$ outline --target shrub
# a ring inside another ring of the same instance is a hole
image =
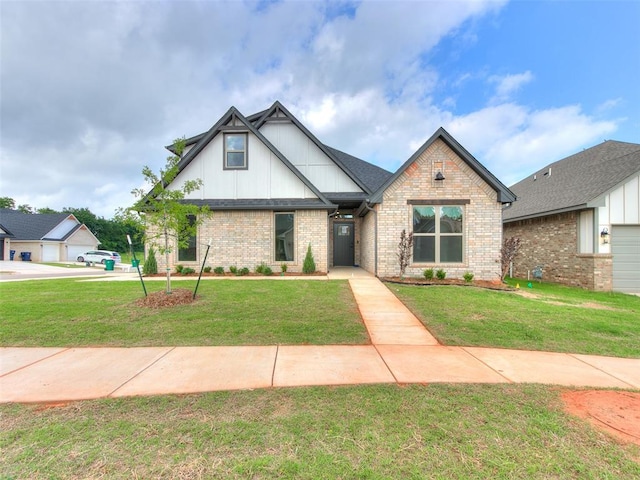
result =
[[[220,266],[216,267],[213,269],[214,273],[220,275],[224,274],[224,267]]]
[[[315,272],[316,271],[316,267],[314,259],[311,248],[311,244],[309,243],[305,258],[303,264],[303,273],[307,274],[311,274]]]
[[[233,265],[229,267],[229,271],[233,274],[237,274],[238,270],[236,266],[234,265]]]
[[[212,269],[212,267],[210,266],[205,266],[203,270],[206,273],[210,273]]]
[[[463,276],[465,282],[470,283],[471,283],[474,277],[474,274],[470,272],[466,272]]]
[[[184,275],[194,274],[195,272],[196,271],[192,268],[188,267],[185,267],[181,269],[181,274]]]
[[[446,273],[443,269],[439,269],[438,271],[437,269],[436,275],[437,279],[442,280],[444,280],[446,277]]]
[[[288,265],[286,263],[282,263],[280,266],[281,270],[282,273],[286,273],[288,268]]]
[[[426,280],[432,280],[434,276],[434,270],[431,268],[424,270],[423,274]]]
[[[258,265],[257,265],[255,269],[255,273],[260,274],[264,274],[264,271],[267,266],[265,263],[266,262],[263,262]]]
[[[179,264],[175,266],[176,272],[176,273],[181,274],[184,268],[184,266]]]
[[[248,275],[250,272],[249,268],[245,267],[244,267],[237,271],[237,273],[238,275],[243,276]]]
[[[158,273],[158,269],[157,262],[155,255],[155,250],[150,246],[147,256],[143,265],[143,274],[147,275],[156,274]]]
[[[273,274],[273,270],[269,266],[265,266],[262,273],[265,275],[269,276]]]

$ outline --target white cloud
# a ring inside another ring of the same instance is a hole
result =
[[[488,80],[491,83],[496,84],[496,89],[495,94],[490,103],[497,103],[509,101],[518,90],[524,85],[532,81],[534,77],[530,71],[527,71],[519,74],[512,74],[503,76],[491,75]]]
[[[445,98],[435,100],[444,77],[429,61],[429,53],[448,35],[477,38],[470,23],[499,12],[506,2],[489,0],[464,2],[274,2],[260,7],[250,2],[4,2],[1,21],[0,87],[2,91],[0,142],[0,194],[35,207],[86,207],[101,216],[110,217],[116,208],[134,203],[130,191],[139,184],[143,165],[158,169],[168,156],[163,147],[177,137],[207,131],[232,104],[248,115],[263,109],[279,99],[325,143],[395,171],[439,126],[444,126],[475,156],[504,180],[549,158],[569,153],[616,130],[616,121],[599,120],[573,105],[534,110],[514,97],[535,76],[531,70],[504,76],[490,76],[491,66],[464,69],[454,82],[456,89],[472,89],[479,78],[488,79],[496,92],[489,104],[470,112],[455,111],[459,98],[447,90]],[[614,100],[601,104],[600,113],[616,105]],[[513,168],[514,159],[523,167]]]

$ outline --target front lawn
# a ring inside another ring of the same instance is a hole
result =
[[[583,421],[564,413],[559,388],[537,385],[466,385],[319,387],[220,392],[198,395],[96,400],[62,405],[0,405],[0,478],[102,478],[125,479],[137,478],[314,479],[474,479],[555,479],[640,479],[640,447],[620,444]]]
[[[558,285],[533,282],[530,289],[525,281],[513,280],[513,286],[518,282],[521,288],[516,292],[492,291],[470,287],[444,286],[411,286],[392,284],[387,285],[421,320],[438,340],[446,345],[498,347],[640,358],[640,297],[615,293],[594,292]]]
[[[347,281],[289,281],[267,280],[246,281],[224,280],[202,280],[196,302],[189,305],[156,310],[139,307],[134,302],[144,296],[140,283],[133,281],[81,281],[76,279],[0,283],[0,346],[96,346],[227,345],[316,344],[368,344],[368,337]],[[194,288],[196,281],[173,281],[173,289]],[[147,281],[148,291],[164,290],[164,281]]]

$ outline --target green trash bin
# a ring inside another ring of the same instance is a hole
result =
[[[107,259],[106,261],[105,259],[105,270],[108,271],[113,271],[114,269],[115,261],[111,259]]]
[[[137,259],[132,259],[131,262],[133,268],[137,268],[139,265],[139,260]]]

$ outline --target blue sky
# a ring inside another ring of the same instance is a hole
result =
[[[232,105],[248,116],[279,100],[323,142],[394,171],[441,125],[508,186],[547,164],[611,138],[640,144],[640,1],[436,1],[363,2],[71,1],[45,2],[1,0],[0,5],[0,194],[36,208],[86,207],[109,219],[117,207],[126,207],[134,201],[129,191],[141,185],[141,169],[146,164],[157,170],[168,156],[163,147],[178,137],[195,135],[208,129]]]

